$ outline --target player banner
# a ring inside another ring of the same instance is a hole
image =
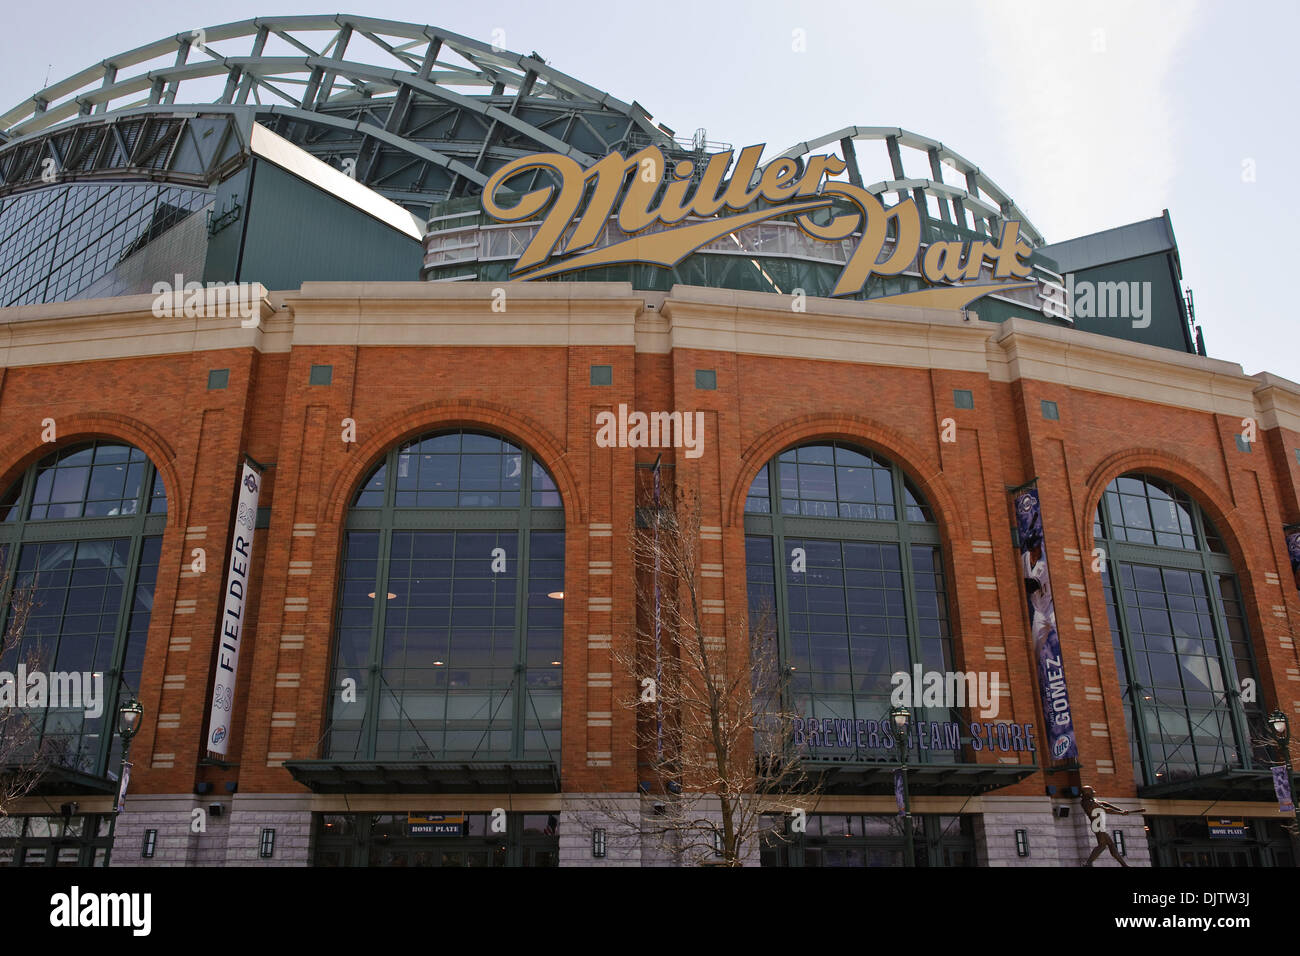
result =
[[[1060,644],[1041,515],[1039,495],[1036,487],[1029,486],[1013,491],[1019,536],[1019,543],[1044,717],[1046,721],[1048,752],[1054,759],[1077,758],[1078,754]]]
[[[240,480],[238,503],[224,596],[224,610],[219,625],[217,665],[209,721],[208,750],[225,757],[231,729],[236,678],[247,596],[250,590],[251,557],[261,481],[261,476],[251,463],[245,459]]]
[[[124,811],[125,803],[125,798],[128,789],[132,765],[132,762],[123,762],[120,783],[115,812],[120,813]]]
[[[1295,809],[1287,766],[1276,766],[1271,769],[1276,796],[1279,804],[1279,810],[1283,813],[1295,813]]]
[[[1283,531],[1286,543],[1295,585],[1300,590],[1300,525],[1284,526]]]

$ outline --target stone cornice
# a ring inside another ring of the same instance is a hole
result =
[[[0,310],[0,368],[188,353],[224,349],[252,348],[263,352],[288,351],[290,330],[286,316],[280,316],[265,287],[253,284],[248,299],[259,320],[259,326],[244,328],[240,314],[211,290],[206,290],[205,316],[185,316],[184,295],[176,295],[171,303],[173,314],[160,317],[153,311],[160,298],[151,294],[13,307]]]
[[[1263,429],[1280,427],[1300,433],[1300,385],[1266,372],[1247,377],[1240,365],[1019,318],[999,324],[981,322],[974,314],[824,298],[806,298],[796,312],[794,296],[682,286],[665,293],[635,292],[629,283],[540,283],[310,282],[295,291],[270,293],[256,286],[260,327],[243,328],[238,318],[155,317],[153,294],[0,309],[0,366],[16,367],[242,348],[285,353],[294,346],[489,347],[627,347],[653,354],[689,349],[890,367],[963,371],[1001,382],[1026,380],[1241,418],[1255,417]]]
[[[299,293],[287,293],[283,299],[294,316],[293,345],[454,346],[635,346],[634,321],[644,307],[644,298],[633,294],[629,283],[590,283],[592,293],[575,296],[574,284],[546,283],[305,283]]]

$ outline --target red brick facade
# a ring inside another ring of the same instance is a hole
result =
[[[51,447],[40,442],[43,419],[55,419],[59,445],[90,437],[121,439],[146,451],[165,479],[169,510],[140,694],[147,716],[134,748],[133,793],[187,794],[200,782],[238,782],[239,793],[306,793],[279,763],[316,756],[324,728],[343,520],[361,479],[394,444],[421,433],[453,425],[493,431],[529,447],[555,478],[563,499],[567,534],[562,777],[565,792],[632,792],[637,782],[632,718],[619,703],[632,689],[607,650],[587,646],[592,633],[626,638],[636,615],[628,536],[634,511],[635,464],[659,453],[595,446],[595,415],[619,407],[705,412],[705,454],[696,460],[664,448],[679,485],[698,493],[704,525],[721,527],[721,540],[704,542],[703,560],[724,567],[704,597],[725,600],[727,629],[745,616],[744,498],[759,468],[784,448],[822,438],[856,443],[899,463],[932,507],[942,535],[959,668],[1003,672],[1011,686],[1010,720],[1041,724],[1008,488],[1037,477],[1084,777],[1096,780],[1097,760],[1114,762],[1101,785],[1114,797],[1133,796],[1135,787],[1100,577],[1091,570],[1092,522],[1103,489],[1118,475],[1139,470],[1174,481],[1199,503],[1224,535],[1240,582],[1267,706],[1300,717],[1295,639],[1300,613],[1280,526],[1300,519],[1300,431],[1261,420],[1259,440],[1247,454],[1234,441],[1244,417],[1023,377],[1000,380],[987,372],[819,359],[710,348],[639,349],[633,344],[511,344],[506,333],[494,344],[369,344],[363,326],[354,345],[294,344],[285,352],[246,347],[7,367],[0,374],[0,481],[8,486]],[[270,526],[258,532],[229,759],[236,767],[201,766],[235,481],[242,452],[267,465],[260,505],[270,508]],[[431,300],[406,312],[460,310],[473,326],[475,302]],[[1037,773],[1006,793],[1043,795],[1044,777]],[[612,385],[590,385],[591,365],[612,365]],[[312,365],[332,365],[331,385],[308,384]],[[696,389],[696,369],[716,369],[717,390]],[[209,391],[208,371],[229,368],[228,387]],[[971,390],[974,409],[954,408],[953,389]],[[588,726],[588,712],[612,712],[612,726]],[[190,571],[194,548],[206,549],[206,572]],[[589,323],[601,321],[600,298],[584,302]],[[344,317],[359,307],[341,298],[326,305]],[[1059,422],[1039,413],[1043,398],[1058,403]],[[622,297],[610,321],[632,328]],[[612,562],[612,575],[588,575],[590,562]],[[342,441],[345,418],[355,421],[356,443]],[[160,730],[156,717],[178,713],[179,725]],[[945,419],[954,419],[956,441],[941,441]],[[589,682],[592,673],[611,673],[611,687]],[[1101,700],[1087,699],[1085,685],[1100,686]],[[1081,662],[1081,651],[1095,653],[1094,669]],[[596,287],[567,286],[577,299]],[[985,656],[1005,645],[1005,660]],[[476,304],[489,319],[485,292]],[[189,600],[194,613],[172,613]]]

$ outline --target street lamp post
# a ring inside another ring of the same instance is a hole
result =
[[[1289,747],[1290,734],[1288,717],[1281,709],[1277,709],[1267,717],[1267,724],[1270,731],[1281,752],[1286,769],[1286,777],[1288,788],[1291,792],[1291,800],[1294,814],[1299,825],[1300,823],[1300,809],[1296,805],[1296,796],[1293,785],[1293,770]]]
[[[907,737],[910,713],[906,707],[900,706],[890,710],[893,733],[898,747],[903,797],[905,866],[915,867],[915,859],[913,837],[913,827],[910,808],[910,796],[907,777]]]
[[[120,706],[118,714],[118,730],[123,742],[119,793],[114,813],[120,813],[123,807],[130,771],[129,753],[132,741],[139,729],[145,709],[133,695],[130,700]]]

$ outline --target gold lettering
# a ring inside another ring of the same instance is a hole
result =
[[[685,202],[686,193],[690,186],[694,166],[690,161],[681,160],[674,167],[676,179],[665,188],[663,198],[660,204],[659,220],[670,225],[682,221],[689,213],[689,206]]]
[[[826,225],[819,225],[812,219],[810,214],[806,214],[796,217],[796,223],[801,230],[811,237],[825,241],[838,241],[849,237],[862,219],[861,213],[838,216]]]
[[[823,196],[829,194],[844,195],[862,210],[862,238],[842,273],[831,295],[836,296],[854,293],[862,289],[873,273],[887,276],[901,273],[915,260],[920,245],[920,218],[914,199],[896,205],[887,212],[876,197],[864,189],[842,182],[828,182],[823,191]],[[896,242],[894,250],[884,262],[878,262],[888,233],[888,224],[891,219],[896,222]]]
[[[1025,278],[1031,274],[1032,268],[1029,264],[1020,262],[1020,257],[1026,257],[1032,253],[1032,247],[1024,240],[1019,237],[1019,221],[1005,221],[1002,226],[1001,235],[997,246],[988,250],[986,254],[994,260],[993,278],[1004,279],[1012,277]]]
[[[764,145],[759,144],[746,147],[742,150],[723,197],[726,206],[737,211],[745,209],[756,199],[760,192],[759,186],[750,191],[749,186],[754,176]]]
[[[970,280],[979,278],[983,266],[985,251],[989,244],[984,240],[971,240],[970,250],[967,256],[964,278]]]
[[[772,203],[779,203],[792,198],[799,186],[799,182],[792,182],[798,171],[798,164],[792,159],[783,157],[777,159],[767,166],[763,173],[759,188],[762,197]]]
[[[649,146],[628,159],[629,164],[635,161],[642,173],[633,178],[620,204],[618,219],[619,226],[625,233],[635,233],[654,223],[659,217],[659,210],[650,208],[663,177],[664,161],[662,153],[656,146]]]
[[[847,169],[847,164],[839,158],[832,155],[818,155],[807,158],[804,174],[801,178],[795,196],[800,197],[805,197],[816,194],[820,186],[823,175],[837,175]]]
[[[722,188],[723,178],[734,154],[730,151],[715,154],[711,156],[693,196],[689,213],[701,217],[709,217],[718,212],[723,206]]]
[[[573,159],[556,153],[525,155],[503,166],[490,177],[481,196],[484,212],[499,222],[519,222],[542,217],[540,226],[510,272],[530,272],[525,278],[561,273],[577,265],[561,263],[546,266],[571,225],[572,233],[562,253],[575,253],[594,244],[615,212],[620,229],[631,236],[658,223],[674,225],[691,216],[712,220],[724,208],[742,211],[760,197],[781,209],[765,209],[636,238],[576,258],[586,265],[607,261],[625,261],[629,251],[636,250],[635,259],[671,266],[718,235],[785,214],[796,214],[795,223],[806,234],[822,241],[841,241],[860,231],[860,238],[830,295],[854,294],[863,289],[872,275],[893,276],[911,268],[920,251],[920,212],[913,198],[886,209],[878,198],[860,186],[825,178],[845,171],[845,161],[831,154],[807,157],[803,164],[784,156],[771,162],[754,183],[763,144],[743,148],[730,175],[734,152],[712,154],[689,198],[695,164],[683,158],[674,164],[674,178],[665,184],[665,159],[660,148],[651,145],[626,158],[614,151],[585,170]],[[920,268],[926,280],[936,283],[979,278],[985,259],[992,260],[994,279],[1029,278],[1032,246],[1020,236],[1018,221],[1003,222],[999,240],[936,241],[927,248]],[[505,183],[516,176],[539,169],[557,181],[519,195],[507,189]],[[856,208],[823,224],[814,221],[810,209],[831,207],[832,196]],[[882,261],[892,222],[895,239],[891,253]]]
[[[503,166],[493,174],[485,185],[482,197],[483,208],[489,216],[503,222],[514,222],[529,219],[547,206],[555,192],[553,185],[524,194],[513,206],[504,206],[498,201],[497,192],[508,179],[521,172],[533,169],[549,170],[557,175],[561,188],[541,226],[512,269],[516,271],[545,262],[553,253],[555,245],[577,210],[584,190],[583,170],[575,160],[556,153],[520,157]]]
[[[926,279],[932,282],[945,281],[954,282],[961,278],[963,273],[962,254],[964,243],[957,241],[939,241],[931,244],[925,254],[923,262],[923,273]]]
[[[641,160],[647,159],[661,167],[663,155],[653,146],[626,158],[617,152],[610,153],[586,170],[582,177],[580,191],[584,191],[588,182],[594,183],[589,199],[581,217],[563,251],[569,253],[586,248],[596,241],[607,222],[620,195],[629,171],[639,171]],[[640,179],[639,174],[633,182]]]

